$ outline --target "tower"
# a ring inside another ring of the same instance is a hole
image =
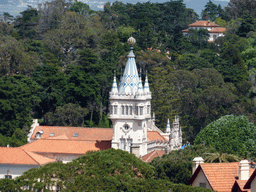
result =
[[[147,154],[147,134],[148,122],[151,118],[151,93],[149,87],[147,75],[145,81],[144,88],[143,88],[141,76],[139,76],[133,51],[133,46],[136,41],[132,36],[127,40],[130,45],[130,52],[127,57],[128,57],[125,69],[122,77],[118,86],[117,87],[116,77],[115,75],[109,99],[110,101],[110,113],[109,117],[111,120],[113,125],[113,129],[112,148],[124,150],[136,154],[138,157]]]

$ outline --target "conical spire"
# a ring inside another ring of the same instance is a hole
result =
[[[111,92],[114,93],[118,93],[117,85],[116,78],[116,74],[114,74],[114,80],[112,86]]]
[[[130,54],[129,52],[128,58],[124,72],[122,79],[119,86],[119,94],[135,94],[138,90],[140,80],[139,77],[135,59],[135,56],[133,52],[133,48],[132,46],[135,42],[135,40],[132,36],[128,39],[128,43],[131,45],[130,50]]]
[[[169,118],[167,121],[166,133],[170,133],[171,131]]]
[[[144,87],[144,91],[145,93],[149,93],[150,91],[149,87],[148,78],[147,72],[146,71],[146,75]]]
[[[138,92],[136,93],[142,94],[144,92],[142,83],[141,76],[139,79],[139,83]]]

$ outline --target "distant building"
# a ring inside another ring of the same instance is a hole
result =
[[[224,36],[224,34],[223,34],[226,30],[226,28],[220,27],[216,24],[212,22],[208,21],[196,21],[196,22],[189,25],[189,28],[182,31],[184,36],[189,36],[189,30],[192,29],[198,30],[201,29],[207,29],[209,32],[209,37],[208,41],[210,42],[214,42],[218,37]]]

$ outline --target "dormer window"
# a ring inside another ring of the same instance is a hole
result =
[[[41,135],[38,131],[36,134],[36,139],[40,139],[41,137]]]
[[[55,136],[55,133],[52,133],[49,135],[50,137]]]
[[[80,134],[76,133],[72,136],[74,137],[78,137],[78,135]]]
[[[139,109],[140,115],[143,115],[143,106],[140,106]]]
[[[117,114],[117,110],[118,106],[116,105],[114,105],[114,114]]]

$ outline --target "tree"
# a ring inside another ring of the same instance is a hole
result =
[[[110,149],[94,152],[89,152],[84,156],[82,156],[74,160],[70,163],[66,164],[60,163],[62,162],[51,163],[39,168],[30,169],[12,183],[18,189],[25,185],[34,190],[45,190],[49,189],[49,186],[59,186],[63,192],[68,191],[131,191],[135,192],[140,191],[144,192],[149,191],[164,191],[187,192],[196,192],[200,191],[204,192],[208,192],[211,190],[198,187],[187,186],[183,184],[178,185],[162,179],[155,179],[155,171],[154,167],[136,157],[132,154],[121,150]],[[9,183],[5,184],[9,187]],[[4,180],[2,183],[5,185]]]
[[[241,37],[246,37],[247,35],[250,31],[254,31],[255,27],[254,26],[255,24],[254,19],[251,15],[247,14],[246,14],[244,15],[243,16],[242,21],[240,27],[238,29],[238,35]]]
[[[242,18],[244,14],[248,14],[252,16],[254,19],[256,16],[256,6],[255,1],[249,0],[242,0],[244,1],[236,0],[230,0],[227,7],[225,7],[225,11],[228,18],[229,19],[233,19]]]
[[[210,0],[209,1],[205,6],[205,8],[206,9],[202,10],[202,19],[204,20],[208,20],[215,21],[216,17],[217,19],[218,13],[218,6],[215,4]],[[221,7],[220,8],[221,10]]]
[[[241,161],[242,158],[238,156],[233,154],[229,154],[220,152],[215,152],[217,153],[204,153],[207,155],[205,159],[204,158],[204,162],[211,163],[223,163],[221,162],[225,163],[232,162],[237,162]]]
[[[186,147],[184,148],[186,149],[182,150],[173,151],[168,154],[161,157],[156,158],[149,164],[155,167],[157,174],[157,178],[166,179],[174,183],[179,183],[188,184],[192,176],[192,162],[194,158],[199,156],[204,158],[206,157],[206,153],[213,153],[217,151],[213,148],[211,147],[207,147],[200,145],[195,145],[190,147]]]
[[[17,76],[5,77],[1,77],[0,80],[0,133],[6,136],[12,136],[17,128],[23,128],[27,125],[31,125],[31,117],[33,116],[35,107],[40,103],[39,93],[41,92],[42,87],[40,86],[34,81],[26,76],[16,75]],[[19,134],[15,135],[18,137]]]
[[[62,106],[57,107],[55,111],[46,113],[44,117],[44,121],[46,125],[57,126],[64,126],[83,127],[84,125],[84,117],[87,115],[88,111],[86,108],[83,108],[75,104],[69,103]]]
[[[207,146],[211,146],[222,152],[234,154],[239,155],[245,157],[255,156],[256,154],[255,146],[256,146],[255,140],[256,138],[256,129],[253,123],[250,123],[246,117],[242,116],[227,115],[222,117],[206,126],[196,137],[194,143],[197,144],[203,143]]]

